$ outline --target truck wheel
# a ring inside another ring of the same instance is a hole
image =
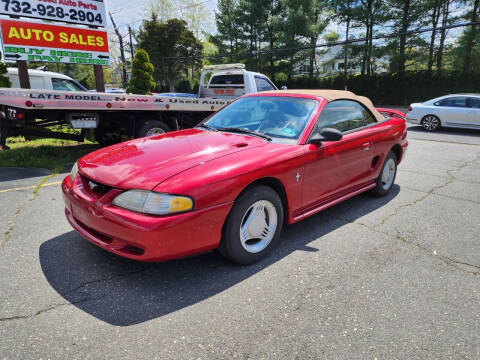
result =
[[[138,132],[138,137],[145,137],[163,134],[170,131],[170,129],[163,121],[155,120],[148,120],[141,126],[139,131]]]

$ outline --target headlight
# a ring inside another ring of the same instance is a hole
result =
[[[70,176],[72,183],[73,183],[78,173],[78,165],[76,161],[74,165],[75,166],[73,166],[71,171]]]
[[[165,194],[140,190],[130,190],[120,194],[113,200],[113,204],[119,207],[134,211],[136,212],[154,215],[166,215],[188,211],[193,209],[193,201],[190,197]]]

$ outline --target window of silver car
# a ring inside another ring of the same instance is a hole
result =
[[[468,97],[469,106],[470,108],[479,109],[480,109],[480,98],[476,98],[470,97],[469,99]]]
[[[452,107],[463,108],[468,107],[467,102],[467,97],[449,97],[441,100],[435,103],[434,105],[438,106],[447,107]]]

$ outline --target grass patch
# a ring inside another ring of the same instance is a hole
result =
[[[28,141],[21,137],[12,137],[7,139],[7,145],[12,149],[5,151],[0,151],[0,167],[27,167],[46,168],[56,173],[64,171],[67,164],[73,163],[80,157],[99,148],[98,144],[89,142],[81,143],[75,141],[55,139],[37,139]]]

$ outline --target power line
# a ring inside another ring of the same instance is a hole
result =
[[[306,46],[286,48],[277,48],[266,50],[262,50],[246,53],[222,55],[205,55],[181,57],[162,57],[161,60],[166,61],[181,61],[209,59],[218,59],[229,58],[233,56],[237,58],[244,58],[255,57],[262,55],[274,54],[284,52],[294,52],[304,50],[309,50],[319,48],[330,47],[338,45],[346,45],[365,42],[369,40],[368,38],[360,38],[358,39],[354,39],[318,44],[314,46]],[[402,35],[408,36],[416,34],[420,34],[428,32],[445,30],[476,25],[480,25],[480,21],[472,22],[447,25],[439,27],[427,28],[420,29],[403,32],[396,32],[389,34],[381,34],[371,37],[372,40],[388,39],[398,37]]]

